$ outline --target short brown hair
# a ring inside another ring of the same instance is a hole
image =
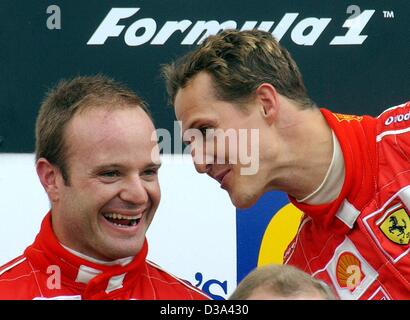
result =
[[[240,103],[248,100],[261,83],[268,83],[275,87],[278,93],[299,103],[302,108],[310,107],[314,105],[308,96],[302,77],[296,64],[287,50],[280,45],[269,32],[257,30],[240,31],[234,30],[225,30],[216,35],[210,36],[196,49],[170,64],[163,66],[162,71],[171,103],[173,104],[178,90],[185,87],[194,76],[203,71],[211,75],[214,81],[214,88],[216,95],[220,100]]]
[[[60,81],[57,85],[48,92],[40,107],[36,123],[36,160],[43,157],[51,163],[59,168],[66,184],[69,184],[68,174],[66,161],[67,153],[64,136],[65,129],[70,120],[79,112],[90,107],[103,106],[113,108],[128,106],[135,106],[140,107],[149,115],[148,107],[145,102],[126,86],[108,77],[101,75],[94,76],[79,76],[72,79]]]
[[[291,299],[302,293],[307,294],[318,293],[326,300],[334,300],[335,297],[330,288],[323,282],[317,280],[308,274],[295,267],[288,265],[268,265],[253,270],[240,282],[238,286],[229,298],[231,300],[246,300],[256,289],[263,289],[273,294]]]

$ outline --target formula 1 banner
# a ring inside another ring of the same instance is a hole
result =
[[[150,105],[157,127],[167,129],[172,133],[174,114],[168,104],[163,81],[160,75],[160,66],[171,61],[198,45],[206,36],[227,28],[248,29],[257,28],[271,32],[291,53],[301,69],[309,94],[318,105],[342,113],[359,113],[377,115],[385,108],[407,101],[410,82],[408,75],[410,50],[408,41],[410,28],[408,16],[410,4],[407,0],[385,1],[310,1],[256,0],[252,1],[176,0],[170,1],[148,0],[92,0],[88,1],[72,0],[38,0],[34,1],[16,0],[1,1],[0,10],[1,31],[0,36],[1,85],[0,90],[0,152],[31,152],[35,149],[33,133],[36,114],[45,92],[62,78],[102,73],[124,82],[141,95]]]

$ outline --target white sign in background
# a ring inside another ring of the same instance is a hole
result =
[[[197,174],[189,156],[166,155],[162,157],[163,164],[159,173],[162,195],[161,203],[147,234],[149,249],[148,259],[158,264],[166,270],[197,285],[201,288],[206,288],[213,294],[226,298],[236,288],[236,212],[226,192],[219,188],[218,183],[206,176]],[[26,247],[32,243],[40,227],[41,221],[49,209],[49,201],[36,175],[33,154],[0,154],[0,266],[21,254]]]

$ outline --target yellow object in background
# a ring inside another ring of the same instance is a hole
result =
[[[257,265],[261,266],[269,264],[283,264],[283,255],[289,244],[294,238],[297,232],[303,213],[292,204],[290,202],[277,212],[272,218],[262,238]]]

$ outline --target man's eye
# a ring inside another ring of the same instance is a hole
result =
[[[202,136],[206,137],[205,136],[207,135],[207,131],[209,128],[204,126],[204,127],[199,128],[198,130],[201,132]]]
[[[157,174],[158,173],[158,169],[148,169],[144,171],[143,174],[147,176],[153,176]]]
[[[120,172],[116,170],[112,170],[114,171],[106,171],[101,173],[100,176],[104,177],[113,178],[111,177],[116,177],[120,176]]]

